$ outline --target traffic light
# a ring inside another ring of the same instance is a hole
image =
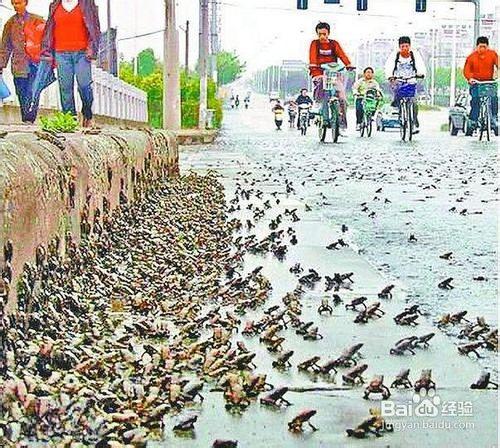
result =
[[[416,12],[426,12],[426,8],[427,0],[416,0]]]
[[[302,10],[307,10],[308,8],[308,0],[297,0],[297,9]]]
[[[327,4],[340,4],[340,0],[324,0],[324,3]]]
[[[357,10],[360,11],[367,11],[368,5],[368,0],[357,0]]]

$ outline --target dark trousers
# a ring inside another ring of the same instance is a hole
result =
[[[36,115],[35,111],[31,110],[30,109],[32,98],[33,86],[36,75],[36,65],[30,64],[30,73],[25,77],[14,77],[14,84],[16,93],[20,104],[21,116],[22,122],[27,123],[32,123]]]
[[[355,105],[356,107],[356,124],[361,124],[363,120],[363,98],[359,97],[357,98],[356,99]]]
[[[74,83],[76,78],[79,93],[82,103],[82,114],[85,119],[91,119],[93,115],[92,110],[93,98],[92,81],[91,62],[87,59],[85,51],[79,51],[77,52],[56,52],[56,59],[58,70],[58,75],[62,108],[64,113],[68,112],[75,116],[77,115],[74,94]]]
[[[479,117],[480,106],[479,85],[470,85],[471,104],[470,119],[473,123],[476,123]],[[497,126],[498,110],[498,96],[491,96],[491,110],[493,126]]]

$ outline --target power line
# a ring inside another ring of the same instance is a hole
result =
[[[390,18],[397,19],[401,17],[398,15],[380,14],[376,14],[365,12],[347,12],[339,10],[333,11],[322,10],[316,9],[309,9],[306,11],[315,13],[340,15],[354,17],[367,17]],[[282,11],[291,12],[297,12],[297,9],[292,7],[264,6],[252,6],[251,9],[270,10]],[[240,8],[248,8],[248,6],[224,1],[220,1],[218,4],[231,7]],[[455,19],[446,17],[435,17],[435,18],[446,21],[455,21]],[[460,21],[463,22],[474,22],[474,19],[465,19],[461,18]]]
[[[162,30],[159,30],[142,34],[131,36],[126,37],[118,39],[118,41],[123,41],[130,40],[138,38],[145,37],[152,35],[161,33],[165,32],[165,29],[160,29]]]

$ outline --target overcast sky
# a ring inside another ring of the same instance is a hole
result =
[[[353,52],[360,40],[381,36],[394,37],[429,28],[431,23],[450,22],[456,15],[460,22],[472,22],[474,9],[471,3],[455,3],[456,10],[449,10],[453,3],[445,0],[428,0],[428,13],[415,14],[415,0],[368,0],[369,10],[364,13],[356,13],[356,0],[341,0],[342,6],[324,4],[322,0],[309,0],[309,11],[296,11],[296,0],[218,0],[222,15],[222,45],[224,49],[234,50],[248,63],[249,71],[288,59],[306,59],[309,45],[314,36],[314,27],[319,20],[329,21],[333,28],[333,37],[339,40],[348,52]],[[163,26],[164,0],[111,0],[112,10],[112,26],[118,26],[118,39],[160,30]],[[177,0],[177,15],[178,25],[183,25],[187,19],[191,24],[191,61],[194,65],[197,56],[199,0]],[[142,49],[152,47],[158,56],[162,56],[162,33],[151,36],[119,42],[119,52],[129,59]],[[29,10],[46,15],[50,0],[30,0]],[[499,0],[482,0],[482,13],[494,12]],[[103,31],[106,26],[106,0],[95,0],[100,8]],[[184,41],[181,34],[181,61],[184,60]],[[4,4],[9,4],[10,0],[4,0]]]

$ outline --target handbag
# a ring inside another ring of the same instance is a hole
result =
[[[8,87],[3,79],[2,75],[0,75],[0,100],[3,100],[11,95],[11,93]]]

